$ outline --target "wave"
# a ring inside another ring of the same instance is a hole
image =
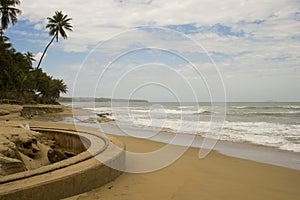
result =
[[[132,113],[144,113],[161,114],[166,114],[183,115],[201,114],[210,114],[210,111],[202,109],[197,110],[199,111],[193,110],[189,110],[171,109],[133,109],[129,111]]]
[[[131,110],[131,112],[142,112],[149,113],[164,114],[185,114],[183,113],[189,114],[189,112],[180,110],[172,109],[147,109],[143,110]]]
[[[241,114],[250,115],[265,116],[286,116],[297,117],[299,116],[300,118],[300,112],[298,111],[290,111],[286,112],[246,112]]]
[[[281,146],[280,145],[280,149],[289,151],[300,152],[300,144],[285,144]]]
[[[179,109],[184,109],[193,108],[195,106],[178,106]]]
[[[256,116],[259,117],[264,117],[262,116],[269,117],[300,117],[300,111],[283,111],[279,112],[273,111],[267,112],[263,111],[259,112],[259,111],[254,112],[238,111],[229,111],[225,114],[228,116],[248,117]]]
[[[300,109],[300,105],[298,106],[283,106],[283,108],[292,109]]]
[[[139,127],[159,128],[162,131],[167,130],[170,132],[186,134],[194,134],[199,135],[205,137],[210,137],[221,140],[242,143],[249,143],[266,146],[273,147],[280,149],[297,152],[300,152],[299,144],[300,142],[300,125],[293,125],[281,124],[265,122],[231,122],[227,121],[224,123],[224,127],[219,135],[214,135],[208,134],[211,123],[209,122],[197,122],[174,120],[156,120],[138,119],[133,123]]]
[[[196,115],[209,115],[214,113],[212,112],[207,110],[202,110],[202,111],[195,113],[192,114]]]
[[[231,106],[232,108],[239,109],[287,109],[300,110],[300,105],[294,105],[296,106],[290,105],[286,106],[284,105],[265,106],[261,106],[257,105],[259,106]]]
[[[271,106],[257,105],[247,105],[243,106],[233,105],[228,111],[230,116],[224,124],[222,131],[219,136],[221,140],[243,143],[250,143],[278,148],[284,150],[300,152],[300,123],[296,122],[300,114],[300,105],[277,105]],[[210,121],[199,121],[200,118],[206,120],[213,113],[209,106],[202,106],[198,107],[185,105],[186,106],[176,107],[171,105],[164,108],[152,108],[151,109],[150,105],[141,107],[110,107],[84,108],[96,113],[113,113],[108,117],[115,119],[120,122],[140,128],[153,129],[160,131],[189,134],[194,134],[206,137],[219,137],[208,134],[209,128],[211,124]],[[248,122],[252,120],[255,122]]]

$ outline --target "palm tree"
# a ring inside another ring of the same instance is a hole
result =
[[[3,50],[1,51],[6,51],[10,49],[12,46],[13,45],[9,42],[9,38],[5,36],[0,35],[0,51]]]
[[[36,61],[34,56],[32,52],[28,52],[24,53],[24,55],[26,59],[26,60],[28,63],[28,64],[32,65],[32,62]]]
[[[66,93],[67,91],[67,85],[62,81],[64,80],[58,79],[52,79],[50,82],[50,87],[48,89],[50,93],[51,102],[55,102],[59,99],[60,95],[60,93]]]
[[[17,23],[17,14],[21,14],[21,10],[15,8],[15,6],[20,4],[20,1],[18,0],[0,0],[0,5],[1,23],[1,36],[3,32],[2,31],[8,28],[8,26],[10,22],[14,25]]]
[[[58,43],[58,41],[59,35],[63,37],[63,39],[67,39],[67,35],[64,29],[69,30],[67,31],[72,31],[72,25],[70,24],[71,18],[68,18],[68,15],[65,15],[61,12],[63,11],[55,11],[55,13],[52,18],[50,17],[47,18],[48,22],[48,23],[45,28],[49,28],[50,32],[49,33],[50,36],[53,36],[51,40],[47,46],[46,47],[41,57],[37,66],[36,70],[38,70],[45,54],[47,50],[51,44],[54,40],[55,38]]]

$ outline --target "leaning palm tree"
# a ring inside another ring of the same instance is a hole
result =
[[[63,37],[63,39],[67,39],[67,35],[64,29],[69,30],[67,31],[72,31],[72,25],[70,24],[71,18],[68,18],[68,15],[65,15],[61,12],[63,11],[56,11],[52,18],[50,17],[47,18],[48,22],[48,23],[45,28],[49,28],[50,32],[49,33],[50,36],[53,36],[51,40],[47,46],[46,47],[41,57],[37,66],[36,70],[38,70],[45,54],[47,50],[54,40],[55,38],[58,43],[58,41],[59,35]]]
[[[1,23],[1,31],[6,30],[8,27],[9,23],[13,23],[11,24],[14,25],[17,23],[17,14],[21,14],[21,10],[15,8],[15,6],[20,4],[20,1],[18,0],[0,0],[0,5]]]

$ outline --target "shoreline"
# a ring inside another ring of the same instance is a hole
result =
[[[162,169],[153,172],[137,174],[125,173],[113,181],[101,187],[79,195],[67,198],[69,200],[76,200],[110,199],[114,200],[133,199],[143,199],[147,200],[158,199],[222,199],[294,199],[300,196],[300,192],[298,188],[300,184],[300,171],[268,164],[260,163],[253,161],[224,155],[215,150],[211,151],[209,155],[203,159],[198,158],[199,148],[190,147],[180,158],[170,165]],[[117,136],[114,134],[112,135],[126,144],[126,150],[136,152],[146,152],[153,151],[160,148],[165,145],[164,143],[130,137]],[[3,118],[0,119],[1,126],[5,126],[5,123],[24,123],[32,121],[18,117],[17,119],[11,117],[8,122]],[[53,114],[56,118],[73,116],[70,107],[65,109],[63,113],[57,113]],[[43,116],[41,121],[47,120],[47,116]],[[39,116],[33,120],[38,120]],[[60,123],[62,127],[65,123]]]
[[[143,199],[147,200],[160,199],[222,199],[262,199],[266,200],[270,199],[294,199],[300,195],[298,187],[300,183],[300,171],[256,162],[224,155],[216,151],[212,151],[208,156],[203,159],[198,159],[198,148],[189,148],[179,159],[170,165],[162,169],[153,172],[137,174],[129,173],[125,173],[112,182],[102,187],[83,194],[78,195],[65,199],[68,200],[81,200],[104,199],[120,200],[127,199],[134,200]],[[153,151],[162,147],[163,143],[130,137],[114,136],[125,143],[127,150],[134,152],[144,152]]]
[[[279,149],[278,148],[265,146],[251,143],[242,143],[234,142],[230,141],[218,140],[216,144],[212,150],[217,151],[222,154],[228,156],[244,159],[252,161],[284,167],[292,169],[300,170],[300,153],[296,152]],[[101,131],[116,136],[124,136],[124,133],[121,132],[115,124],[115,122],[110,122],[101,124]],[[174,137],[175,133],[162,131],[158,134],[148,139],[155,142],[161,142],[165,144],[169,143],[172,138]],[[153,135],[153,131],[152,133],[151,130],[144,130],[132,127],[129,128],[133,135],[148,138],[147,134],[149,135]],[[193,148],[197,148],[198,152],[202,146],[202,142],[204,138],[200,136],[195,136],[193,143],[189,146]],[[83,123],[78,123],[81,125],[86,126],[89,124]],[[191,136],[191,134],[181,133],[184,135]],[[99,125],[95,124],[91,127],[96,127]],[[182,143],[176,144],[186,146]],[[66,120],[61,122],[68,123]]]

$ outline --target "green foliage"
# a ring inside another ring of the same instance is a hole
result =
[[[63,11],[56,11],[52,18],[50,17],[47,18],[48,22],[48,23],[46,26],[46,28],[50,30],[49,33],[50,36],[54,36],[52,38],[46,47],[43,53],[37,66],[37,69],[39,69],[42,61],[46,52],[51,44],[54,40],[55,38],[58,43],[58,38],[60,34],[63,38],[63,39],[67,39],[67,35],[65,31],[65,30],[72,31],[72,25],[70,24],[71,18],[68,18],[68,15],[65,15],[61,12]]]
[[[67,93],[67,87],[63,80],[53,78],[42,71],[41,69],[35,70],[32,65],[32,61],[34,61],[34,57],[32,53],[28,52],[24,54],[18,52],[14,49],[10,43],[8,38],[4,36],[0,36],[0,99],[17,100],[21,103],[56,103],[61,93]]]
[[[48,19],[48,24],[45,26],[50,30],[49,35],[51,36],[55,36],[57,42],[58,40],[58,36],[60,35],[65,39],[67,39],[67,35],[64,29],[69,30],[67,31],[72,31],[72,25],[70,24],[71,18],[68,18],[68,15],[65,15],[61,12],[63,11],[56,11],[52,18],[50,17],[46,18]]]
[[[21,10],[15,8],[15,6],[20,4],[20,1],[18,0],[0,0],[0,5],[1,23],[1,30],[4,30],[8,28],[9,23],[13,23],[11,24],[14,25],[17,23],[17,15],[20,14],[21,14]],[[1,34],[2,36],[2,33]]]
[[[68,38],[64,29],[72,31],[72,27],[69,22],[72,18],[69,18],[60,11],[56,11],[53,18],[47,18],[49,23],[48,23],[46,28],[50,28],[50,36],[53,36],[52,40],[47,46],[40,60],[36,69],[33,69],[32,62],[35,61],[34,56],[31,52],[22,53],[18,52],[14,49],[9,41],[9,37],[3,36],[3,31],[8,28],[9,24],[15,25],[17,22],[17,15],[22,13],[20,10],[15,7],[20,4],[20,0],[0,0],[0,14],[1,18],[0,31],[0,102],[4,100],[7,102],[32,103],[56,103],[61,93],[67,93],[67,87],[63,80],[53,78],[42,71],[39,67],[46,51],[54,39],[58,40],[58,36],[61,35],[64,39]]]

